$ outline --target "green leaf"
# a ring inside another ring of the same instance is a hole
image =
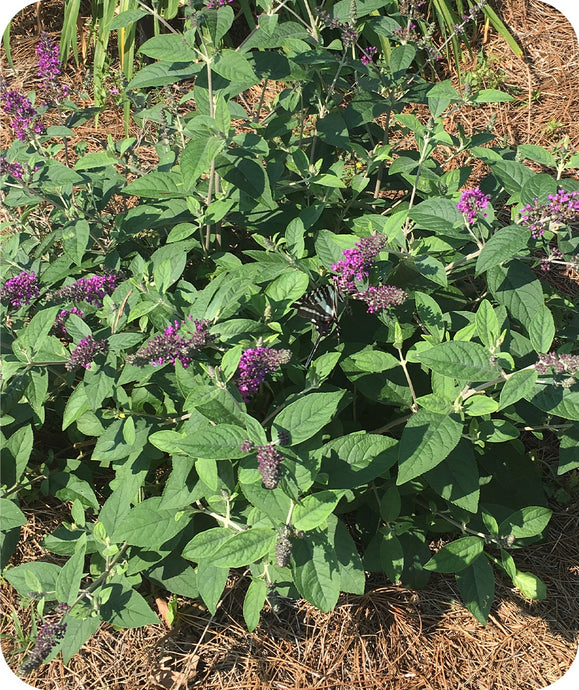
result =
[[[221,76],[233,82],[242,82],[247,88],[259,82],[259,80],[247,59],[241,54],[231,49],[226,49],[218,53],[211,65],[211,69]]]
[[[428,294],[421,292],[416,292],[414,295],[417,313],[421,323],[435,339],[439,343],[444,339],[445,328],[443,314],[437,302]]]
[[[55,318],[61,307],[59,306],[53,306],[42,310],[35,314],[27,326],[22,336],[27,346],[31,348],[33,352],[37,352],[41,350],[53,326]]]
[[[199,595],[199,590],[197,584],[197,573],[189,563],[183,558],[177,555],[172,554],[158,563],[146,572],[146,577],[159,585],[169,592],[190,598],[197,598]]]
[[[508,93],[493,89],[482,89],[476,93],[472,99],[472,102],[480,104],[481,103],[494,103],[509,102],[515,99],[514,97]]]
[[[425,474],[425,478],[433,489],[446,500],[472,513],[476,513],[478,509],[479,495],[479,476],[478,467],[473,454],[472,448],[466,441],[461,440],[456,448],[439,464]]]
[[[487,271],[487,277],[489,289],[500,304],[506,307],[512,317],[518,320],[523,326],[527,327],[535,313],[544,305],[544,299],[541,284],[531,269],[521,262],[514,260],[505,266],[496,266]]]
[[[365,588],[365,573],[363,564],[353,539],[348,530],[341,520],[334,517],[331,519],[335,522],[336,528],[334,534],[334,548],[339,564],[341,583],[340,587],[341,591],[360,595],[364,594]],[[329,532],[331,528],[329,525]]]
[[[274,419],[272,427],[276,433],[288,431],[290,435],[290,445],[296,445],[310,438],[332,420],[346,391],[341,390],[336,392],[318,393],[311,393],[295,401],[282,410]]]
[[[546,599],[547,591],[545,583],[537,576],[532,573],[517,570],[516,573],[512,579],[513,585],[517,587],[525,597],[535,600],[542,600]]]
[[[569,471],[579,467],[579,454],[576,452],[579,447],[579,425],[575,425],[571,428],[560,432],[560,436],[559,463],[557,469],[557,474],[561,475]]]
[[[500,335],[498,319],[494,310],[490,303],[485,299],[480,304],[475,316],[475,322],[477,334],[482,343],[488,348],[494,348]]]
[[[327,612],[333,609],[339,597],[341,580],[338,560],[334,549],[329,543],[325,535],[321,533],[313,532],[301,540],[294,540],[292,551],[292,568],[294,582],[301,596],[322,611]]]
[[[540,146],[529,144],[522,144],[517,147],[518,158],[522,157],[544,165],[556,168],[557,166],[557,161],[551,152]]]
[[[389,67],[395,80],[401,78],[412,63],[416,54],[416,49],[413,45],[407,44],[400,45],[393,49],[390,56]]]
[[[483,551],[484,545],[484,540],[476,536],[465,536],[457,539],[444,546],[436,553],[432,557],[424,566],[425,569],[442,573],[455,573],[460,572],[472,564]]]
[[[157,496],[145,500],[130,510],[121,523],[116,526],[113,539],[117,542],[125,541],[132,545],[151,548],[157,548],[183,530],[189,522],[187,518],[176,520],[177,510],[160,508],[161,498]]]
[[[243,606],[243,616],[249,632],[252,632],[258,626],[261,611],[264,605],[267,593],[267,587],[265,582],[260,579],[255,579],[251,581],[245,596]]]
[[[185,436],[181,434],[171,437],[172,441],[167,445],[166,439],[168,438],[166,432],[156,432],[149,437],[150,442],[161,450],[168,452],[180,451],[192,457],[199,458],[199,457],[212,458],[216,460],[231,459],[236,459],[246,455],[241,449],[241,445],[246,436],[244,428],[228,424],[218,424],[216,425],[199,429],[194,436]]]
[[[60,644],[60,648],[64,664],[68,665],[72,658],[92,635],[95,634],[101,625],[102,619],[97,615],[83,620],[68,615],[66,619],[67,625],[64,637]]]
[[[211,562],[213,566],[224,568],[234,568],[246,566],[257,561],[270,551],[274,546],[277,536],[275,530],[271,529],[254,527],[238,533],[221,545],[211,557]]]
[[[565,389],[551,385],[535,385],[539,390],[532,395],[530,394],[525,395],[525,399],[530,402],[541,410],[550,414],[560,416],[570,420],[579,421],[579,390],[573,390]]]
[[[215,615],[217,607],[226,584],[229,574],[229,568],[219,568],[204,560],[199,563],[197,567],[197,579],[200,595],[212,615]]]
[[[514,195],[521,192],[523,186],[528,180],[532,178],[535,174],[532,170],[521,163],[510,160],[501,159],[501,160],[490,162],[491,171],[499,180],[509,194]]]
[[[485,556],[481,554],[474,562],[465,569],[455,575],[460,593],[468,609],[482,625],[486,625],[489,613],[494,599],[495,587],[495,580],[492,567]]]
[[[39,561],[32,561],[12,568],[6,569],[3,575],[8,581],[18,592],[22,596],[26,597],[30,596],[31,589],[27,581],[26,575],[29,574],[36,581],[38,589],[35,591],[43,596],[48,600],[52,600],[56,599],[56,584],[61,568],[55,564]]]
[[[529,337],[534,348],[537,353],[543,354],[548,352],[555,336],[555,326],[553,317],[551,312],[547,306],[543,305],[537,311],[532,318],[528,326]]]
[[[350,140],[347,126],[340,112],[334,111],[317,121],[317,128],[320,139],[330,146],[336,147],[344,149],[349,149]]]
[[[322,525],[333,511],[340,498],[340,494],[328,490],[318,492],[305,497],[301,502],[296,505],[292,516],[295,529],[298,530],[308,531]]]
[[[482,416],[494,413],[499,409],[499,402],[491,398],[484,394],[479,394],[469,397],[463,404],[464,413],[470,416]]]
[[[413,415],[406,425],[399,444],[399,467],[396,485],[401,485],[419,476],[432,469],[442,462],[456,446],[460,439],[463,427],[457,415],[445,415],[422,409]]]
[[[201,61],[197,63],[189,63],[160,61],[146,66],[137,72],[126,88],[130,90],[146,89],[175,83],[180,80],[190,79],[196,76],[204,67],[205,63]]]
[[[80,158],[74,165],[74,169],[78,171],[89,170],[106,167],[112,164],[118,164],[120,161],[113,151],[105,150],[103,151],[97,151],[86,154]]]
[[[32,451],[34,439],[33,431],[31,425],[26,425],[13,432],[7,440],[2,451],[2,481],[11,487],[22,478]],[[4,453],[8,452],[12,456],[5,459]]]
[[[27,520],[24,514],[15,502],[6,498],[0,498],[0,504],[1,526],[2,531],[6,532],[10,530],[26,524]]]
[[[384,474],[395,464],[398,454],[397,441],[386,436],[362,432],[358,432],[329,441],[317,452],[321,457],[321,471],[328,474],[328,488],[353,488],[366,485],[377,477]]]
[[[549,522],[553,512],[549,509],[541,506],[528,506],[528,507],[515,511],[499,525],[499,535],[504,536],[511,535],[518,539],[536,536],[541,534]]]
[[[500,229],[492,235],[483,247],[476,264],[475,274],[478,275],[492,268],[512,259],[515,255],[527,246],[530,236],[528,228],[520,225],[511,225]]]
[[[211,132],[205,136],[196,136],[186,145],[181,154],[180,161],[180,165],[184,183],[186,189],[192,189],[200,176],[209,171],[212,162],[223,149],[226,143]]]
[[[161,172],[155,171],[144,175],[125,186],[122,192],[128,195],[132,195],[145,198],[159,199],[182,198],[187,194],[183,183],[183,178],[179,174],[171,172]]]
[[[119,582],[106,583],[101,590],[103,598],[109,597],[100,607],[100,613],[104,619],[113,625],[123,628],[136,628],[151,625],[158,625],[160,621],[154,613],[145,599],[129,585],[124,578]]]
[[[474,342],[460,341],[449,341],[438,344],[426,351],[417,353],[417,360],[441,375],[452,377],[462,381],[490,381],[498,376],[498,367],[489,362],[490,355],[484,347]]]
[[[404,554],[402,546],[398,538],[393,534],[383,534],[380,543],[380,561],[384,571],[393,584],[398,584],[401,579],[404,567]]]
[[[539,373],[533,368],[521,370],[513,373],[505,383],[500,395],[500,404],[499,409],[503,409],[523,398],[529,395],[533,389]]]
[[[149,39],[140,47],[139,52],[153,59],[177,63],[196,62],[199,58],[198,53],[189,46],[182,35],[178,33],[167,33],[156,35]]]
[[[233,537],[234,533],[230,530],[220,527],[215,527],[199,532],[188,543],[183,549],[182,556],[187,559],[198,563],[204,560],[209,561],[220,547],[227,541]]]
[[[70,607],[76,601],[84,571],[84,565],[86,550],[86,536],[84,533],[77,542],[76,546],[77,550],[75,554],[71,556],[62,568],[56,582],[56,594],[58,601],[67,603]]]
[[[428,230],[438,235],[454,237],[460,237],[460,231],[455,228],[456,224],[460,223],[461,219],[461,215],[457,209],[455,204],[451,199],[439,198],[428,199],[419,203],[410,211],[409,216],[415,223],[417,228]]]
[[[217,493],[219,482],[217,463],[213,458],[198,458],[195,463],[195,467],[200,479],[213,491]]]
[[[62,431],[66,430],[70,425],[88,411],[91,410],[91,404],[87,396],[84,384],[80,383],[69,397],[64,410],[62,422]]]
[[[448,283],[447,275],[443,264],[432,256],[428,255],[414,257],[414,264],[419,273],[428,279],[439,285],[446,287]]]

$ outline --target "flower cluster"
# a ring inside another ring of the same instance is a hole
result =
[[[13,307],[17,308],[21,307],[23,303],[27,305],[35,298],[39,295],[38,279],[34,271],[30,272],[24,271],[13,277],[7,280],[0,291],[0,299],[3,303],[7,303]]]
[[[244,401],[247,402],[252,395],[258,391],[260,386],[265,379],[266,375],[272,372],[280,366],[290,361],[291,357],[291,351],[284,349],[277,350],[277,349],[266,347],[259,347],[254,349],[248,349],[242,354],[235,377],[236,384]]]
[[[355,248],[345,250],[341,253],[346,257],[330,267],[337,275],[332,277],[338,289],[342,292],[353,293],[357,292],[356,282],[361,282],[370,275],[370,270],[375,261],[375,258],[384,247],[387,241],[386,235],[380,234],[374,234],[367,238],[364,238],[355,243]]]
[[[546,373],[549,368],[553,368],[554,372],[558,374],[565,373],[572,375],[579,374],[579,355],[563,354],[558,354],[551,352],[541,356],[534,366],[537,371],[542,374]]]
[[[234,1],[232,0],[206,0],[205,6],[209,9],[217,9],[220,7],[224,6]]]
[[[361,58],[363,64],[367,65],[373,62],[373,58],[377,51],[377,47],[373,46],[370,46],[364,49],[364,53]]]
[[[68,95],[68,87],[60,82],[59,78],[61,74],[60,57],[59,47],[50,37],[47,33],[43,32],[37,45],[36,50],[36,54],[38,58],[38,74],[41,81],[41,88],[43,89],[48,100],[58,100]]]
[[[65,368],[70,372],[82,367],[89,370],[96,354],[104,354],[108,348],[108,343],[106,339],[101,341],[96,341],[92,334],[85,338],[81,339],[76,347],[72,351],[69,361],[65,364]]]
[[[217,336],[209,334],[209,321],[205,319],[198,320],[188,316],[189,323],[184,320],[180,322],[176,321],[161,333],[157,335],[133,355],[127,358],[128,362],[136,366],[143,367],[148,364],[155,366],[160,366],[166,363],[174,364],[178,359],[184,368],[188,367],[194,356]]]
[[[275,489],[278,484],[280,476],[280,464],[283,459],[282,453],[272,444],[257,447],[257,456],[258,468],[264,485],[266,489]]]
[[[28,657],[25,662],[21,665],[19,671],[23,674],[27,674],[39,667],[42,663],[49,655],[52,650],[63,638],[65,634],[67,625],[64,619],[65,614],[70,610],[70,606],[64,603],[60,603],[55,611],[59,618],[49,617],[45,617],[38,633],[35,644]]]
[[[538,237],[542,236],[551,223],[560,224],[566,224],[575,221],[579,218],[579,192],[570,192],[560,189],[557,194],[550,194],[548,197],[549,201],[545,204],[540,204],[537,198],[533,199],[532,204],[528,204],[518,212],[522,215],[521,223],[529,228],[533,238],[537,239]]]
[[[487,215],[484,211],[487,207],[490,200],[490,195],[484,195],[478,187],[463,191],[460,200],[456,206],[459,211],[465,215],[466,221],[470,226],[475,221],[479,211],[482,211],[483,217]]]
[[[75,314],[82,319],[84,318],[84,311],[75,307],[70,308],[72,309],[64,309],[59,312],[56,317],[52,328],[52,332],[59,337],[64,337],[67,333],[65,325],[67,319],[70,314]]]
[[[344,22],[337,18],[332,18],[328,12],[321,10],[318,15],[325,26],[331,29],[338,29],[341,35],[342,45],[346,48],[354,45],[358,37],[358,33],[354,25],[349,22]]]
[[[404,303],[407,298],[407,293],[403,290],[395,286],[385,285],[379,286],[370,286],[365,290],[353,295],[354,298],[365,302],[367,306],[367,312],[372,313],[386,309],[393,306],[398,306]]]
[[[24,169],[23,165],[16,161],[12,162],[8,162],[7,158],[3,155],[0,159],[0,175],[5,174],[9,174],[14,178],[18,180],[22,181],[24,173]]]
[[[117,287],[119,279],[123,279],[121,275],[116,273],[109,273],[104,275],[95,275],[90,278],[82,278],[75,282],[56,291],[50,295],[50,299],[56,303],[85,301],[98,307],[102,307],[104,296],[112,294]]]
[[[24,141],[30,138],[32,134],[41,134],[44,130],[44,126],[37,118],[38,114],[28,97],[24,96],[18,90],[0,91],[0,100],[2,103],[2,110],[11,117],[10,125],[15,132],[18,139]]]

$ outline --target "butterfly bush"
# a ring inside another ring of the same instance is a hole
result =
[[[11,306],[17,308],[21,307],[23,303],[27,305],[33,300],[39,296],[38,279],[35,272],[28,272],[24,271],[15,276],[7,280],[2,288],[0,292],[0,302],[7,303]]]
[[[535,368],[540,374],[545,374],[551,367],[555,373],[566,373],[574,375],[579,373],[579,355],[561,354],[552,352],[540,356],[539,360],[534,364]]]
[[[67,335],[67,331],[65,325],[69,315],[74,314],[78,316],[82,319],[84,319],[84,311],[75,307],[70,308],[72,309],[64,309],[59,312],[56,317],[52,328],[52,332],[59,337],[63,337]]]
[[[456,206],[459,211],[464,214],[466,221],[469,225],[473,224],[477,218],[480,211],[484,217],[487,215],[484,211],[487,207],[490,200],[490,195],[484,195],[478,187],[477,187],[473,189],[464,190],[461,195],[460,200]]]
[[[393,306],[398,306],[404,303],[407,298],[407,293],[403,290],[395,286],[387,285],[371,286],[365,290],[353,295],[354,298],[365,302],[367,306],[367,312],[372,313],[383,310]]]
[[[33,106],[29,98],[21,93],[17,90],[9,90],[7,91],[0,91],[0,101],[2,109],[6,114],[10,116],[10,126],[15,132],[16,138],[22,141],[27,141],[35,135],[43,133],[45,128],[43,124],[38,118],[38,112]]]
[[[10,175],[17,180],[22,181],[24,173],[24,169],[23,165],[16,161],[10,163],[4,155],[0,159],[0,175],[6,174]]]
[[[242,397],[246,403],[252,395],[256,393],[268,374],[272,372],[280,366],[289,362],[291,358],[291,352],[286,349],[277,349],[266,347],[260,347],[253,349],[248,349],[242,354],[235,377],[235,382]]]
[[[275,554],[276,564],[281,568],[287,567],[289,565],[292,548],[292,544],[287,535],[280,535],[276,541],[275,550]]]
[[[59,47],[47,33],[43,32],[36,47],[36,54],[38,58],[38,75],[41,81],[41,87],[45,94],[47,103],[52,100],[57,101],[68,95],[68,87],[60,81],[61,74],[60,55]]]
[[[376,257],[384,247],[387,241],[387,236],[382,234],[374,234],[367,238],[363,238],[356,242],[354,248],[344,250],[342,253],[345,258],[340,260],[336,264],[330,265],[335,274],[332,278],[339,290],[344,293],[357,293],[357,283],[361,282],[369,276],[372,265],[375,263]]]
[[[257,447],[257,456],[258,468],[264,485],[266,489],[275,489],[279,483],[280,473],[280,464],[283,459],[282,453],[272,444]]]
[[[92,334],[85,338],[81,339],[76,347],[72,350],[70,360],[65,364],[65,368],[69,371],[73,371],[80,368],[90,369],[94,359],[97,354],[104,354],[108,349],[108,343],[106,339],[97,342]]]
[[[519,212],[521,215],[521,224],[527,226],[531,232],[532,237],[536,239],[542,236],[551,223],[560,224],[564,225],[570,223],[579,219],[579,192],[567,192],[560,188],[556,194],[548,194],[548,203],[539,203],[538,199],[534,198],[532,202],[523,207]]]
[[[53,616],[44,616],[43,622],[38,632],[34,647],[29,654],[26,660],[20,667],[19,671],[23,674],[27,674],[40,666],[48,657],[52,650],[64,637],[67,626],[65,619],[65,615],[70,611],[70,606],[65,603],[59,603]],[[55,619],[54,615],[59,617]]]
[[[210,322],[206,319],[198,320],[189,316],[187,321],[176,321],[151,340],[135,354],[126,358],[129,363],[136,366],[143,367],[147,365],[160,366],[166,363],[174,364],[178,359],[183,367],[187,368],[197,353],[203,349],[208,343],[214,340],[216,336],[209,333]]]

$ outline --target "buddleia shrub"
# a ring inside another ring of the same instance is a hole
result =
[[[525,597],[546,597],[540,578],[517,568],[517,551],[541,539],[551,516],[545,495],[555,478],[579,467],[578,307],[564,275],[577,269],[579,184],[572,176],[579,159],[564,143],[550,151],[534,145],[501,146],[490,130],[448,132],[443,119],[452,112],[511,99],[500,91],[459,92],[448,82],[430,84],[416,67],[414,47],[396,42],[398,23],[386,14],[354,14],[340,2],[333,20],[312,15],[309,26],[260,4],[258,25],[235,50],[228,39],[235,15],[229,5],[201,9],[190,16],[185,32],[155,36],[140,49],[151,60],[123,90],[140,133],[88,151],[83,141],[74,145],[75,128],[96,115],[62,90],[53,59],[49,88],[26,94],[6,87],[2,103],[16,137],[1,159],[3,205],[10,218],[2,227],[2,558],[4,576],[44,623],[23,672],[62,652],[65,664],[102,624],[133,628],[159,622],[151,604],[152,587],[202,601],[214,615],[232,568],[249,583],[242,612],[250,631],[258,626],[262,609],[281,597],[302,598],[326,612],[335,607],[341,592],[363,594],[366,571],[381,572],[393,583],[423,588],[433,572],[454,574],[465,605],[483,625],[491,611],[496,577],[509,578]],[[52,557],[11,565],[28,504],[51,500],[70,515],[41,542]],[[546,474],[525,446],[523,432],[547,439],[560,460]],[[388,56],[360,44],[359,30],[367,24],[395,46]],[[476,162],[486,164],[478,184],[469,182]],[[43,52],[56,47],[43,37]]]

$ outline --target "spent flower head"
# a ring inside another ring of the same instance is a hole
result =
[[[559,354],[551,352],[540,356],[539,360],[534,364],[535,368],[539,373],[544,374],[551,368],[555,373],[559,374],[563,373],[573,375],[579,374],[579,355],[563,354]]]
[[[291,358],[291,351],[284,349],[277,349],[266,347],[257,347],[259,348],[245,350],[240,359],[235,377],[235,382],[244,401],[247,402],[252,395],[258,391],[260,386],[264,381],[266,376],[280,366],[289,362]]]
[[[276,448],[275,443],[257,447],[257,456],[258,468],[264,485],[266,489],[276,489],[280,476],[280,464],[283,459],[282,453]]]
[[[65,364],[65,368],[69,371],[73,371],[80,368],[90,369],[95,356],[98,354],[104,354],[108,348],[108,343],[106,339],[97,342],[92,334],[85,338],[81,339],[76,347],[72,351],[69,361]]]
[[[177,321],[165,329],[163,333],[155,336],[135,354],[127,358],[128,362],[136,366],[143,367],[148,364],[159,366],[168,363],[174,364],[178,360],[186,369],[196,355],[200,351],[217,336],[209,333],[210,322],[205,319],[197,320],[189,316],[187,320]]]
[[[470,225],[476,220],[479,211],[482,211],[482,215],[486,217],[487,214],[483,212],[487,207],[490,200],[490,195],[484,195],[477,186],[476,188],[463,191],[460,200],[456,206],[459,211],[465,215],[466,222]]]
[[[30,272],[23,271],[17,275],[7,280],[0,291],[0,301],[16,308],[21,307],[23,303],[27,305],[39,295],[38,279],[34,271]]]
[[[407,298],[407,293],[403,290],[395,286],[385,285],[379,286],[370,286],[365,290],[353,295],[354,298],[365,302],[367,306],[367,312],[372,313],[403,304]]]
[[[332,271],[337,274],[332,277],[337,287],[341,292],[350,293],[357,293],[357,283],[361,282],[370,275],[370,270],[375,261],[376,257],[384,247],[387,241],[387,236],[382,234],[374,234],[367,238],[363,238],[356,242],[354,248],[344,250],[342,253],[345,258],[340,260],[335,264],[331,266]]]

